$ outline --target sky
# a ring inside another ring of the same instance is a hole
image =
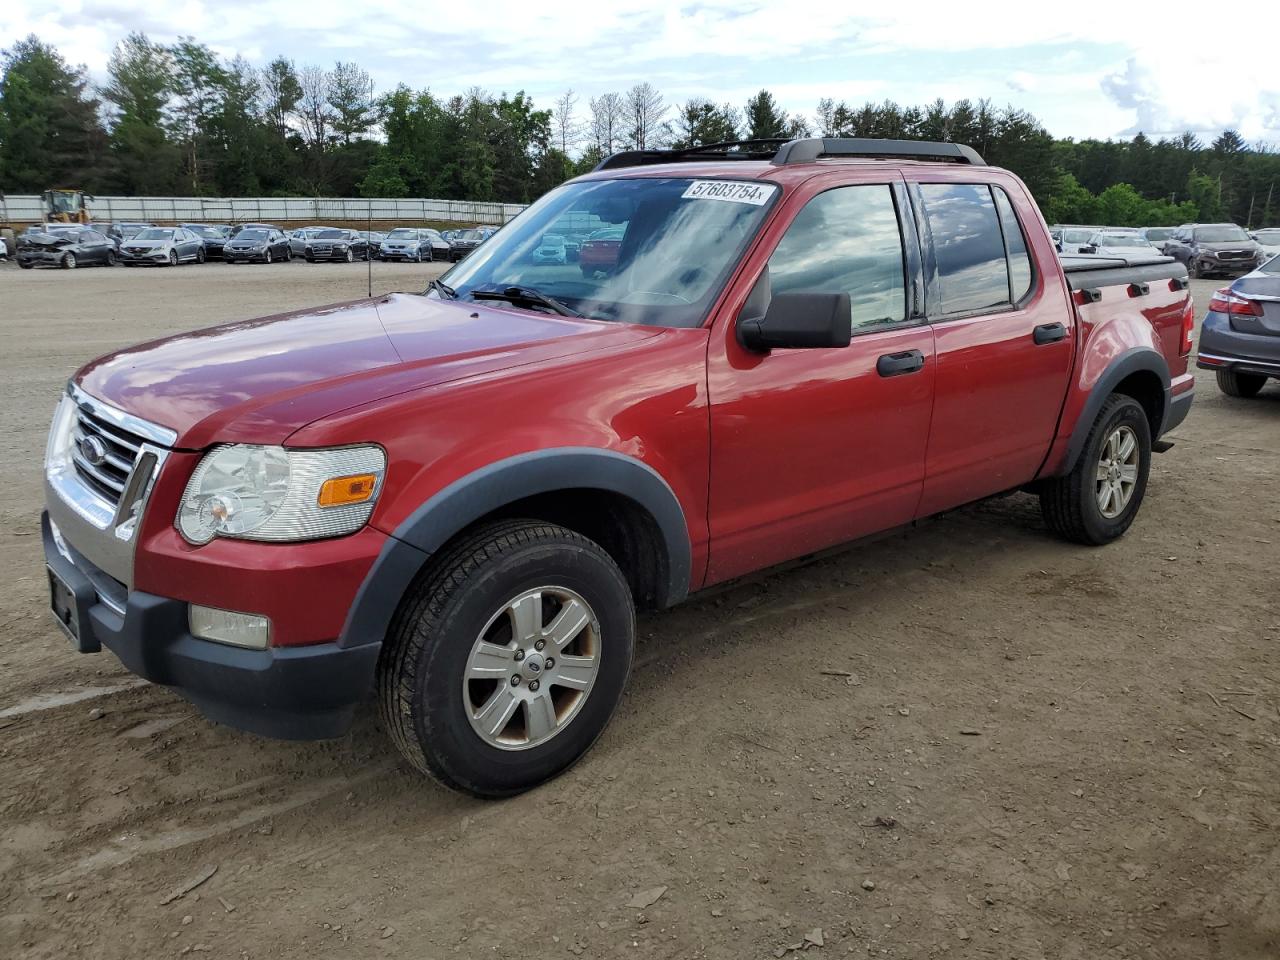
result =
[[[1055,137],[1126,138],[1141,130],[1154,139],[1190,130],[1208,140],[1230,126],[1250,141],[1280,145],[1280,68],[1273,50],[1280,31],[1280,5],[1268,0],[1236,7],[1218,24],[1203,3],[1046,4],[921,0],[908,4],[758,0],[466,0],[448,3],[323,0],[277,3],[237,0],[57,0],[51,3],[0,2],[0,48],[33,32],[100,80],[115,42],[134,29],[165,43],[188,34],[228,57],[240,54],[259,66],[280,53],[301,64],[356,60],[384,91],[401,82],[445,96],[476,86],[495,92],[523,90],[544,108],[571,87],[585,115],[587,98],[648,79],[672,105],[696,96],[740,106],[761,87],[772,91],[786,110],[812,116],[820,96],[855,105],[888,98],[907,106],[968,97],[1031,110]]]

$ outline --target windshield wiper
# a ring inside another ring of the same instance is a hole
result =
[[[473,300],[500,300],[518,305],[525,304],[544,307],[561,316],[578,318],[583,315],[559,301],[542,293],[532,287],[511,285],[497,290],[471,290],[470,295]]]
[[[444,299],[456,299],[457,295],[454,289],[437,278],[429,281],[428,286],[428,290],[436,290]]]

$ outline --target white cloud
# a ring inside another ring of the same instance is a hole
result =
[[[696,94],[739,103],[758,88],[770,87],[788,109],[810,112],[822,94],[854,101],[891,98],[901,103],[983,96],[1028,108],[1058,136],[1111,136],[1138,129],[1156,134],[1237,126],[1247,138],[1280,139],[1280,85],[1271,49],[1277,17],[1265,3],[1252,11],[1258,29],[1230,31],[1188,4],[1117,4],[1081,14],[1058,5],[966,4],[934,0],[861,14],[857,4],[798,4],[781,0],[565,0],[543,5],[521,0],[409,6],[389,0],[309,0],[304,4],[186,0],[62,0],[55,4],[8,2],[0,6],[0,46],[34,32],[101,77],[114,43],[134,28],[166,41],[187,33],[221,51],[239,51],[256,62],[279,51],[303,63],[358,59],[384,88],[401,81],[447,94],[471,86],[527,91],[544,104],[569,85],[587,96],[647,78],[674,101]],[[865,63],[901,57],[913,79],[896,83],[876,74]],[[1025,62],[1028,48],[1059,51],[1040,65]],[[1018,61],[1018,68],[1000,71],[1002,60]],[[987,68],[974,72],[975,55]]]

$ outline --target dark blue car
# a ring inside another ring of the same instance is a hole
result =
[[[1270,378],[1280,379],[1280,257],[1275,257],[1214,294],[1201,330],[1197,366],[1215,371],[1219,387],[1230,396],[1252,397],[1258,394]]]

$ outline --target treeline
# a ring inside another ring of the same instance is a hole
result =
[[[191,37],[164,45],[135,32],[116,46],[102,86],[33,35],[3,52],[0,69],[0,191],[31,194],[52,186],[82,187],[92,193],[143,195],[428,197],[527,202],[618,149],[689,146],[728,140],[818,135],[943,140],[971,144],[991,163],[1012,169],[1027,182],[1051,222],[1164,225],[1196,220],[1232,220],[1253,227],[1280,221],[1280,156],[1264,145],[1247,145],[1235,131],[1227,130],[1207,145],[1190,133],[1154,142],[1140,133],[1130,141],[1057,140],[1028,112],[979,100],[905,107],[890,102],[855,105],[822,98],[812,114],[788,114],[765,89],[741,106],[698,98],[672,105],[649,82],[584,100],[570,91],[542,109],[523,92],[494,94],[475,88],[449,97],[403,85],[379,94],[361,65],[339,62],[331,68],[297,64],[282,56],[259,68],[238,57],[228,61]]]

